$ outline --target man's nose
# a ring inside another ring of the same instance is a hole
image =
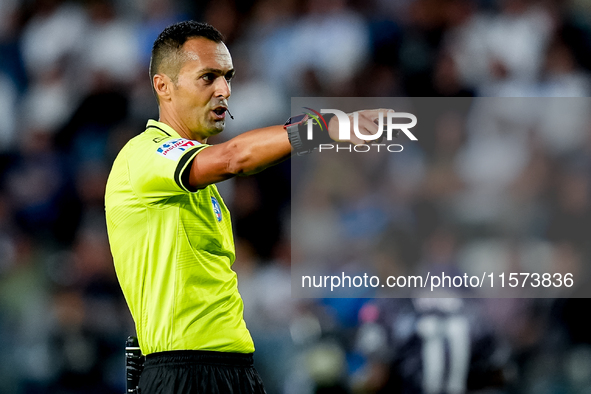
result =
[[[218,77],[216,81],[215,90],[215,97],[222,97],[226,99],[230,97],[231,93],[231,89],[229,81],[225,80],[227,79],[223,77]]]

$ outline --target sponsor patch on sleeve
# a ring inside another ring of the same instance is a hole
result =
[[[157,153],[171,160],[177,161],[186,151],[196,146],[201,145],[198,141],[194,141],[181,138],[170,140],[165,143],[161,145],[157,148]]]

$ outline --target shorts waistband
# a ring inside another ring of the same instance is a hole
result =
[[[169,351],[153,353],[146,356],[145,367],[154,366],[159,366],[175,364],[181,364],[185,365],[196,364],[223,365],[232,366],[249,367],[253,366],[253,353],[238,353],[192,350],[179,350],[177,351]]]

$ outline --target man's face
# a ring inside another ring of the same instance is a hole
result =
[[[196,139],[206,138],[224,130],[227,105],[227,100],[231,94],[230,81],[234,74],[231,56],[226,46],[222,43],[216,43],[203,37],[188,39],[184,44],[185,59],[179,72],[177,82],[173,87],[171,95],[171,103],[178,118],[191,132]]]

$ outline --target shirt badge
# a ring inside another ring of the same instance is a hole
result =
[[[165,143],[161,145],[157,148],[157,153],[162,156],[172,160],[178,160],[186,150],[201,144],[197,141],[194,141],[181,138],[176,139],[170,140]]]
[[[222,219],[222,213],[221,208],[216,198],[212,196],[211,195],[211,199],[213,207],[214,212],[216,216],[217,221],[220,222]]]

